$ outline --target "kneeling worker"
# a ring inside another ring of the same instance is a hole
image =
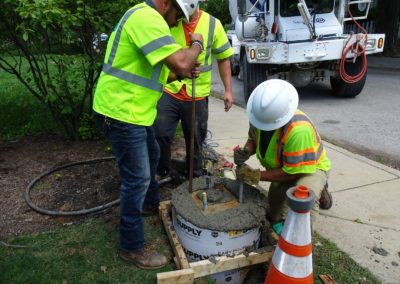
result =
[[[320,198],[316,202],[312,214],[314,221],[318,208],[329,209],[332,205],[332,198],[327,189],[328,174],[331,167],[331,163],[327,156],[320,137],[315,127],[306,114],[297,109],[299,100],[296,89],[288,82],[273,78],[262,83],[255,88],[250,97],[247,106],[247,114],[250,122],[249,137],[244,147],[234,151],[234,160],[237,165],[236,173],[238,180],[242,180],[251,184],[256,184],[259,180],[271,182],[268,194],[270,209],[267,217],[272,224],[275,231],[279,234],[288,209],[286,202],[286,191],[291,187],[298,185],[303,185],[313,190],[316,196]],[[254,153],[265,170],[255,170],[244,164]]]

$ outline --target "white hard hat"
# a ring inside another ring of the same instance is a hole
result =
[[[183,11],[184,18],[186,22],[189,22],[189,18],[197,9],[199,5],[199,0],[171,0],[176,2],[181,9],[182,13]]]
[[[248,118],[252,125],[259,129],[267,131],[275,130],[283,126],[290,121],[297,109],[299,99],[298,98],[298,94],[294,86],[286,81],[278,79],[271,79],[259,84],[253,91],[247,103],[247,112]]]

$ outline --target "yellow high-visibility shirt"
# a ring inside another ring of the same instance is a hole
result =
[[[169,70],[161,61],[178,50],[182,47],[176,43],[171,34],[168,25],[162,16],[151,6],[153,2],[149,1],[139,4],[128,10],[118,23],[111,35],[108,42],[103,69],[98,82],[94,97],[93,108],[96,112],[118,120],[134,124],[146,126],[152,125],[156,117],[157,111],[156,106],[168,77]]]
[[[218,19],[203,11],[199,11],[200,13],[197,25],[196,26],[194,32],[203,36],[203,41],[204,49],[197,58],[200,63],[201,72],[200,75],[196,80],[196,98],[205,97],[209,95],[211,90],[212,76],[212,57],[219,60],[228,58],[233,55],[233,50],[221,23]],[[174,81],[166,85],[166,91],[173,94],[177,94],[185,83],[186,85],[186,91],[189,96],[192,96],[192,79],[186,78],[180,81]],[[187,42],[182,21],[181,20],[177,26],[172,28],[171,32],[176,42],[183,47],[187,47],[189,43]]]
[[[249,131],[249,138],[256,144],[256,155],[261,164],[267,169],[271,169],[282,168],[283,171],[289,174],[297,174],[302,173],[307,174],[316,172],[317,169],[324,171],[329,171],[331,167],[330,161],[326,154],[326,150],[323,146],[322,141],[319,135],[311,121],[303,112],[297,110],[293,118],[283,127],[273,131],[272,138],[268,141],[261,141],[261,131],[251,125]],[[261,153],[260,148],[266,149],[265,153]]]

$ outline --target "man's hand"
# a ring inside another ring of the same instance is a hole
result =
[[[237,167],[236,170],[236,176],[237,180],[242,181],[248,183],[246,184],[254,185],[258,184],[260,180],[260,170],[258,169],[254,169],[249,166],[246,164],[242,164],[242,165]]]
[[[250,154],[247,148],[238,148],[238,149],[234,151],[234,163],[239,166],[243,164],[250,158]]]
[[[225,112],[228,112],[231,107],[232,107],[234,101],[233,98],[232,93],[229,92],[225,92],[224,98]]]
[[[194,34],[189,32],[190,43],[190,47],[191,46],[197,45],[199,47],[200,53],[204,50],[203,39],[202,35],[200,34]]]
[[[193,77],[198,78],[200,74],[200,62],[197,61],[194,68],[192,69],[191,73],[192,79]]]
[[[203,44],[203,36],[201,34],[193,33],[189,32],[189,33],[190,42],[197,41],[195,40],[202,42]]]

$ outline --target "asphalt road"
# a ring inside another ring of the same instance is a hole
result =
[[[400,168],[400,87],[399,72],[369,69],[365,87],[361,94],[354,98],[349,99],[337,98],[331,95],[329,83],[314,84],[298,89],[300,99],[299,108],[308,114],[315,124],[323,139],[342,147],[388,165]],[[232,82],[235,101],[237,105],[244,107],[243,90],[242,82],[235,77]],[[213,68],[214,80],[212,89],[217,93],[223,93],[223,86],[219,78],[217,69]]]

